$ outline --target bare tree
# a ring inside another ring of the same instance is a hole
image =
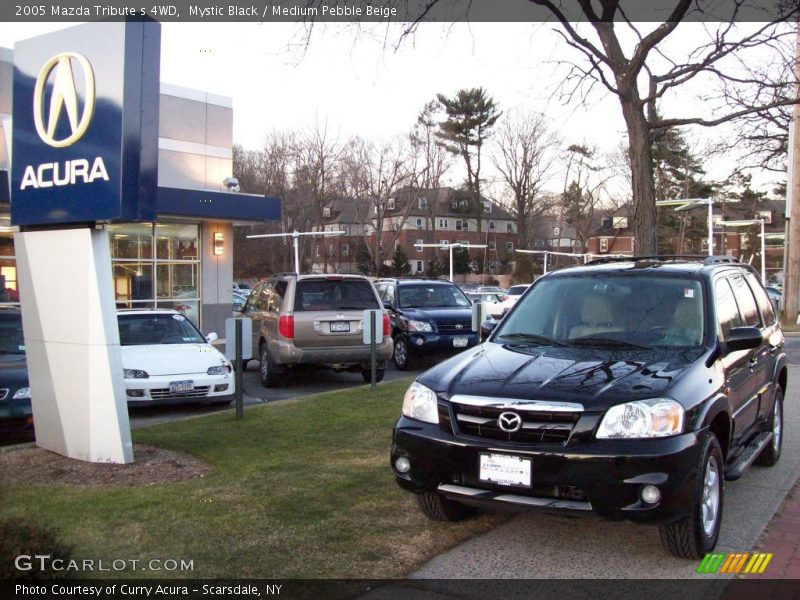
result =
[[[433,190],[432,197],[426,197],[426,229],[433,232],[433,239],[435,239],[438,190],[441,186],[443,177],[452,164],[451,155],[438,140],[437,135],[439,124],[437,117],[439,110],[439,105],[437,101],[429,101],[418,114],[416,125],[410,134],[412,148],[417,152],[417,160],[421,169],[419,177],[420,187],[426,190]]]
[[[644,35],[628,20],[619,0],[604,0],[596,4],[589,0],[577,0],[582,18],[590,23],[599,44],[589,39],[571,22],[561,3],[554,0],[530,0],[535,4],[545,7],[560,23],[560,32],[570,47],[583,57],[585,62],[573,64],[561,90],[570,98],[577,94],[584,96],[596,86],[602,86],[618,98],[626,125],[630,150],[634,207],[633,226],[638,250],[645,254],[657,252],[655,192],[650,144],[652,130],[687,125],[714,126],[750,115],[765,114],[778,107],[796,103],[797,97],[779,98],[761,97],[762,102],[756,105],[733,107],[718,106],[716,114],[709,117],[693,115],[660,119],[656,111],[658,102],[684,85],[702,77],[710,78],[723,87],[734,83],[736,78],[725,71],[728,59],[754,48],[761,48],[794,34],[784,21],[797,15],[797,3],[787,3],[778,17],[769,22],[746,28],[738,28],[734,23],[746,0],[732,0],[730,21],[717,24],[709,33],[709,42],[698,46],[681,59],[670,57],[660,46],[691,13],[695,4],[694,0],[678,0],[667,20]],[[626,54],[624,41],[628,32],[638,41]],[[625,33],[616,27],[625,23]]]
[[[531,241],[531,223],[552,208],[552,196],[540,193],[543,184],[553,172],[560,141],[557,133],[549,128],[543,114],[526,112],[518,110],[506,114],[500,121],[496,134],[496,151],[494,163],[513,195],[510,210],[516,219],[520,248],[529,248]]]
[[[365,245],[374,265],[375,273],[379,275],[384,261],[393,254],[393,248],[400,235],[414,201],[413,193],[403,206],[394,195],[395,190],[403,186],[417,187],[418,183],[414,152],[410,149],[407,138],[399,137],[391,142],[381,145],[359,138],[352,139],[346,146],[343,153],[340,171],[343,190],[357,202],[356,214],[362,231],[366,232],[368,227],[373,233],[373,244]]]

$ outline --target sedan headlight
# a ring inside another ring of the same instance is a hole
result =
[[[14,393],[13,398],[14,400],[23,399],[30,399],[30,387],[24,387],[19,389]]]
[[[437,424],[439,421],[436,395],[434,391],[414,381],[408,389],[405,394],[403,402],[402,414],[407,417],[412,418],[431,423]]]
[[[651,399],[622,404],[611,407],[604,416],[596,435],[598,439],[625,438],[646,438],[661,437],[679,434],[683,432],[684,410],[679,403],[669,399]]]
[[[143,370],[135,369],[124,369],[124,379],[144,379],[149,378],[149,374]]]
[[[433,330],[431,323],[412,320],[408,320],[408,327],[409,331],[430,332],[434,331]]]
[[[213,366],[208,369],[207,372],[208,375],[224,375],[231,372],[230,366],[226,365],[221,365],[219,366]]]

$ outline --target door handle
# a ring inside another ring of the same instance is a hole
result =
[[[758,360],[757,358],[753,358],[748,361],[749,368],[755,368],[758,362]]]
[[[778,348],[777,346],[773,345],[769,345],[768,347],[768,351],[770,355],[774,355],[777,352]]]

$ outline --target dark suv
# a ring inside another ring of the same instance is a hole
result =
[[[379,295],[391,319],[391,328],[394,341],[394,363],[399,370],[408,370],[416,357],[431,357],[460,352],[477,344],[477,334],[472,331],[472,303],[457,285],[447,281],[428,279],[380,279],[375,284]]]
[[[695,559],[715,548],[723,510],[723,479],[735,480],[753,463],[771,466],[780,459],[783,422],[782,403],[787,383],[784,337],[762,283],[753,269],[726,257],[687,259],[646,257],[559,270],[537,280],[477,350],[450,359],[421,375],[406,392],[401,416],[394,429],[391,463],[398,484],[417,495],[419,506],[431,519],[454,520],[467,516],[476,506],[570,511],[660,525],[662,543],[673,555]]]

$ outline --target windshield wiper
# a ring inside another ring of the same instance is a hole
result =
[[[513,340],[525,343],[546,346],[546,345],[559,346],[567,346],[565,343],[542,335],[522,333],[514,333],[510,334],[506,334],[499,336],[502,339],[506,339]]]
[[[618,339],[590,336],[569,339],[569,343],[573,345],[618,348],[628,348],[651,349],[650,347]]]

